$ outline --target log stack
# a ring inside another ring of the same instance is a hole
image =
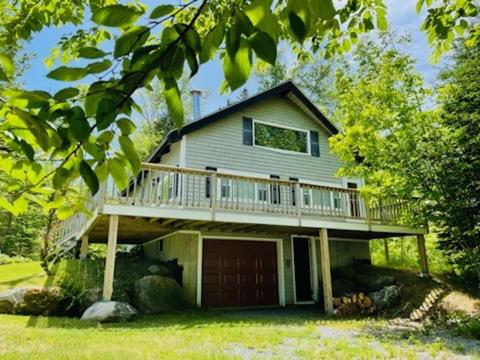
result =
[[[376,309],[375,305],[370,297],[366,295],[362,292],[356,293],[339,297],[333,298],[334,312],[335,314],[341,316],[351,316],[368,314],[372,314]]]

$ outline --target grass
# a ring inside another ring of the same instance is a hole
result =
[[[237,311],[223,312],[213,311],[207,312],[187,311],[152,317],[145,317],[131,323],[101,325],[83,322],[77,319],[15,316],[7,315],[0,316],[0,359],[38,359],[49,358],[72,359],[130,359],[134,358],[151,359],[170,359],[303,358],[345,358],[368,359],[395,357],[405,359],[416,359],[420,353],[427,357],[452,358],[469,352],[454,341],[439,338],[408,334],[400,335],[386,331],[385,322],[381,320],[348,320],[324,319],[317,311],[291,310],[279,310]],[[479,349],[469,351],[473,358],[480,358]]]
[[[0,265],[0,291],[6,290],[11,288],[32,285],[44,285],[47,281],[47,276],[41,267],[39,262],[31,262],[27,263],[19,263]]]
[[[0,359],[136,359],[250,359],[273,358],[328,359],[337,358],[374,359],[393,358],[412,359],[421,358],[453,358],[467,354],[476,359],[480,359],[480,341],[466,340],[447,334],[423,334],[419,332],[397,331],[389,328],[386,320],[378,319],[327,319],[316,309],[287,308],[272,310],[228,311],[197,311],[193,310],[171,313],[159,316],[142,317],[131,323],[115,324],[101,324],[86,322],[73,318],[0,315]],[[21,263],[0,266],[0,291],[12,287],[48,284],[58,280],[44,274],[38,263]],[[71,263],[63,263],[74,272],[80,271]]]

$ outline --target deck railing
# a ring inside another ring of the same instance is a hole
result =
[[[113,184],[109,183],[106,190],[106,202],[134,206],[188,208],[207,208],[213,210],[226,210],[256,213],[265,213],[306,217],[318,217],[362,220],[375,223],[402,224],[408,212],[413,209],[410,201],[390,199],[368,206],[365,198],[355,189],[323,186],[295,181],[229,174],[211,171],[173,167],[155,164],[144,164],[140,173],[127,189],[121,192],[117,190]]]
[[[218,210],[285,215],[300,218],[327,218],[345,221],[351,220],[373,224],[403,225],[406,219],[414,209],[414,204],[410,201],[395,199],[382,200],[373,205],[368,203],[358,190],[336,187],[323,186],[295,181],[229,174],[205,170],[191,169],[145,163],[137,177],[131,179],[129,188],[119,192],[112,182],[103,183],[98,193],[88,201],[87,208],[93,213],[99,209],[102,204],[120,204],[136,207],[155,207],[177,209],[208,209],[213,212]],[[78,238],[93,219],[86,214],[78,213],[57,226],[55,238],[59,239],[59,244],[74,237]]]

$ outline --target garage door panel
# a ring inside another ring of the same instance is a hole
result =
[[[204,306],[213,307],[246,306],[273,305],[278,304],[277,265],[276,242],[225,240],[216,240],[204,239],[203,262],[202,297]]]

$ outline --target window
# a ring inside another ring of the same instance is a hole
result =
[[[228,179],[221,179],[221,197],[224,198],[229,198],[231,197],[231,193],[232,181]]]
[[[264,183],[258,183],[257,186],[257,191],[258,201],[261,202],[267,202],[268,198],[268,185]]]
[[[310,200],[311,196],[310,194],[310,190],[305,190],[303,193],[303,202],[304,206],[310,206]]]
[[[274,184],[270,185],[270,199],[272,204],[280,204],[281,202],[281,188],[279,184]],[[281,178],[277,175],[270,175],[270,178],[273,179],[279,179]]]
[[[206,198],[210,198],[211,196],[211,177],[209,176],[208,175],[205,179],[205,196]],[[208,167],[207,165],[206,170],[208,171],[212,171],[216,172],[217,170],[217,168],[213,167]]]
[[[302,153],[309,154],[308,145],[308,132],[306,131],[279,127],[258,122],[254,122],[254,145],[282,150]]]
[[[164,240],[162,239],[158,241],[157,246],[157,252],[162,252],[163,250],[163,244]]]

